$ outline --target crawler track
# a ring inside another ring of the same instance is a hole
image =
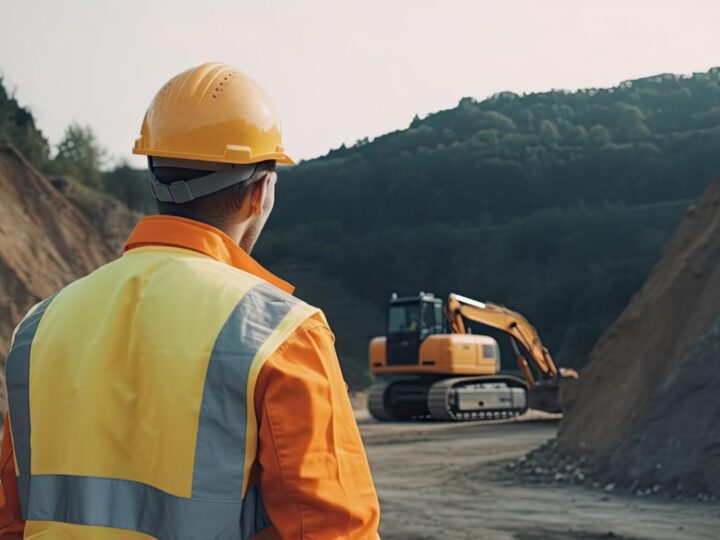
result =
[[[481,377],[461,377],[441,379],[420,378],[396,380],[377,384],[370,389],[368,397],[368,409],[373,417],[382,421],[420,419],[456,422],[475,420],[487,420],[512,417],[524,413],[528,407],[528,397],[527,386],[522,380],[509,376],[485,376]]]
[[[524,382],[515,377],[464,377],[443,379],[433,384],[429,390],[427,403],[431,418],[444,421],[460,421],[496,419],[517,416],[525,412],[528,407],[527,388]],[[495,400],[497,407],[479,400],[477,409],[468,408],[468,401],[473,402],[472,398],[463,400],[463,392],[475,395],[482,395],[484,391],[494,390],[503,392],[503,386],[507,391],[507,396]]]

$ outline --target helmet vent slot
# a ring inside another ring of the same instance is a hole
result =
[[[230,72],[223,76],[221,81],[217,82],[218,86],[215,87],[213,92],[210,96],[214,99],[217,99],[222,91],[223,92],[225,84],[233,77],[236,75],[236,72]]]

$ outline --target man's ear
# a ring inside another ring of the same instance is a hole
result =
[[[257,181],[251,186],[250,199],[250,206],[251,216],[257,216],[261,215],[267,193],[269,176],[265,175],[262,179]]]

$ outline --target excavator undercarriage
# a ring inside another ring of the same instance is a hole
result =
[[[482,377],[416,378],[402,379],[378,384],[371,387],[368,399],[368,407],[373,417],[385,420],[429,419],[447,421],[454,421],[507,418],[521,414],[527,410],[526,384],[521,380],[508,376]]]

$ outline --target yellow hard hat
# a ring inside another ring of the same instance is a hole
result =
[[[282,134],[276,110],[269,96],[252,78],[232,66],[220,63],[207,63],[180,73],[165,84],[155,96],[145,115],[140,136],[135,142],[133,153],[152,157],[236,164],[250,164],[268,160],[289,164],[295,163],[285,152],[281,144]]]

